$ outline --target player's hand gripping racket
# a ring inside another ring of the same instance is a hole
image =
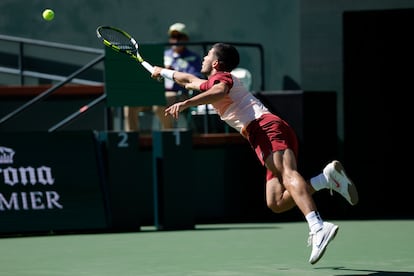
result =
[[[138,44],[134,38],[126,32],[120,29],[110,26],[99,26],[96,31],[98,37],[102,40],[103,44],[116,51],[122,53],[126,54],[131,57],[137,61],[147,70],[152,74],[154,70],[153,66],[143,59],[139,52],[139,48]],[[157,79],[160,81],[164,78],[160,77]]]

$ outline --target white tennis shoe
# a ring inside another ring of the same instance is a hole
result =
[[[348,178],[342,165],[339,161],[335,160],[330,163],[324,168],[323,172],[328,181],[328,186],[332,196],[332,189],[338,193],[342,196],[352,205],[357,204],[359,199],[357,190],[353,182]]]
[[[308,246],[312,246],[312,250],[311,255],[309,261],[312,265],[319,261],[325,252],[328,245],[335,237],[338,231],[339,226],[328,222],[324,222],[322,228],[315,233],[309,233]]]

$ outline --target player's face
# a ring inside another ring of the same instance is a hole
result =
[[[208,54],[204,57],[202,65],[201,73],[205,74],[206,75],[210,75],[214,67],[215,62],[219,62],[218,61],[213,48],[209,50]]]

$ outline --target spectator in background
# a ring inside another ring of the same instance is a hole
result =
[[[171,25],[168,30],[169,43],[172,45],[164,51],[164,67],[177,71],[189,73],[197,76],[203,78],[201,72],[201,57],[199,54],[188,49],[185,43],[189,41],[189,34],[185,24],[179,22]],[[165,79],[164,82],[165,87],[166,105],[169,106],[177,102],[187,99],[191,96],[191,92],[185,89],[171,80]],[[140,126],[138,116],[140,111],[151,110],[151,107],[127,107],[125,116],[127,117],[127,121],[126,130],[135,131],[140,131]],[[175,120],[169,116],[165,116],[165,112],[166,106],[153,106],[152,110],[157,116],[161,125],[161,129],[169,129],[174,128]]]

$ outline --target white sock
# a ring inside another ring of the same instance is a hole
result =
[[[309,213],[308,213],[305,217],[308,223],[309,227],[311,233],[315,233],[323,227],[323,221],[317,211],[313,211]]]
[[[320,173],[320,174],[316,176],[311,178],[310,181],[311,186],[317,191],[328,187],[328,182],[324,174],[322,173]]]

